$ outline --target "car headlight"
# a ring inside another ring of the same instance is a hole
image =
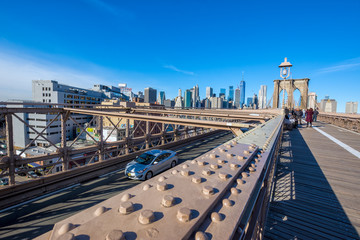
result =
[[[144,169],[137,171],[137,173],[141,173],[145,172],[148,168],[144,168]]]

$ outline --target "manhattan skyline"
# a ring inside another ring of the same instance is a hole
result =
[[[316,92],[319,101],[328,95],[338,101],[338,112],[344,112],[346,101],[360,101],[360,78],[360,53],[358,25],[360,5],[359,1],[321,1],[317,2],[303,1],[298,3],[280,2],[276,4],[264,1],[259,3],[230,1],[225,3],[211,2],[205,3],[189,1],[174,3],[160,1],[151,3],[145,1],[121,3],[115,1],[83,0],[52,3],[45,1],[28,2],[24,1],[0,2],[0,78],[3,89],[0,100],[5,101],[9,99],[31,99],[31,81],[38,79],[53,79],[65,84],[88,88],[94,84],[115,85],[126,82],[136,93],[149,86],[166,93],[166,98],[172,99],[177,96],[179,87],[184,90],[198,84],[200,89],[200,97],[204,99],[206,86],[211,86],[218,95],[220,88],[238,87],[244,73],[246,84],[246,97],[250,97],[259,91],[260,85],[268,85],[268,100],[273,93],[273,79],[280,79],[278,66],[286,56],[293,65],[292,78],[311,78],[309,91]]]

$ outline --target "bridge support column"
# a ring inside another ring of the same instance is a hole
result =
[[[150,122],[148,121],[146,121],[146,128],[145,133],[146,137],[145,142],[145,148],[148,149],[150,145],[149,143],[150,141]]]
[[[64,172],[68,170],[68,164],[69,166],[68,159],[68,155],[66,143],[66,123],[68,118],[70,114],[70,112],[65,112],[61,114],[61,139],[62,157],[62,171]]]
[[[13,135],[13,127],[12,116],[9,112],[7,115],[6,113],[6,131],[7,151],[8,160],[9,172],[9,179],[10,185],[15,185],[15,159],[14,154]]]
[[[129,119],[126,119],[125,134],[126,143],[125,144],[125,154],[129,154],[129,141],[128,143],[129,135],[129,130],[130,128],[129,123],[130,123]]]
[[[166,124],[162,123],[162,127],[161,131],[162,131],[161,141],[161,145],[164,145],[165,143],[165,133],[166,135],[165,129],[165,125]]]
[[[103,161],[105,156],[104,155],[104,147],[103,130],[103,116],[100,116],[99,119],[99,129],[100,133],[99,142],[99,160],[100,162]]]

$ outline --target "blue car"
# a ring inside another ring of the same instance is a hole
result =
[[[0,178],[0,185],[8,185],[9,183],[9,182],[8,178]]]
[[[150,150],[136,157],[137,158],[126,165],[125,171],[125,175],[129,178],[139,180],[146,180],[167,169],[174,167],[178,162],[177,153],[173,151],[169,150]]]

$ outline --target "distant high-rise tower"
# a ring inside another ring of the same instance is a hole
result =
[[[326,98],[321,100],[320,105],[320,110],[324,112],[329,112],[336,113],[337,109],[337,101],[334,99],[330,99],[327,95]]]
[[[234,90],[233,86],[229,86],[229,90],[228,101],[233,101],[234,99]]]
[[[192,91],[190,90],[186,90],[184,94],[184,107],[187,108],[191,108],[192,106]]]
[[[240,105],[242,108],[243,104],[245,104],[245,81],[242,80],[240,83]]]
[[[253,106],[253,109],[258,109],[258,98],[256,94],[254,94],[252,102]]]
[[[226,89],[225,88],[221,88],[220,90],[219,97],[222,97],[224,100],[226,96]]]
[[[199,90],[199,86],[197,85],[193,87],[192,90],[192,107],[195,108],[199,107],[200,103]]]
[[[356,114],[357,112],[358,106],[358,102],[346,102],[346,108],[345,113],[352,114]]]
[[[178,94],[178,95],[175,100],[175,108],[182,108],[185,106],[183,105],[182,92],[180,88],[179,87]]]
[[[308,104],[307,108],[311,108],[315,109],[317,106],[317,96],[315,92],[309,92],[308,97]],[[302,101],[300,101],[299,106],[301,102]]]
[[[213,88],[209,87],[207,87],[206,90],[206,98],[209,98],[213,96]]]
[[[159,91],[159,93],[157,101],[159,104],[164,105],[165,97],[165,92],[163,91]]]
[[[150,87],[146,88],[145,88],[144,92],[145,92],[144,102],[149,103],[155,103],[156,101],[157,90]]]
[[[266,104],[267,106],[267,86],[265,85],[261,85],[259,92],[259,109],[263,109],[267,107]]]
[[[240,89],[238,88],[236,89],[235,89],[234,104],[235,108],[242,108],[242,106],[240,106]]]

